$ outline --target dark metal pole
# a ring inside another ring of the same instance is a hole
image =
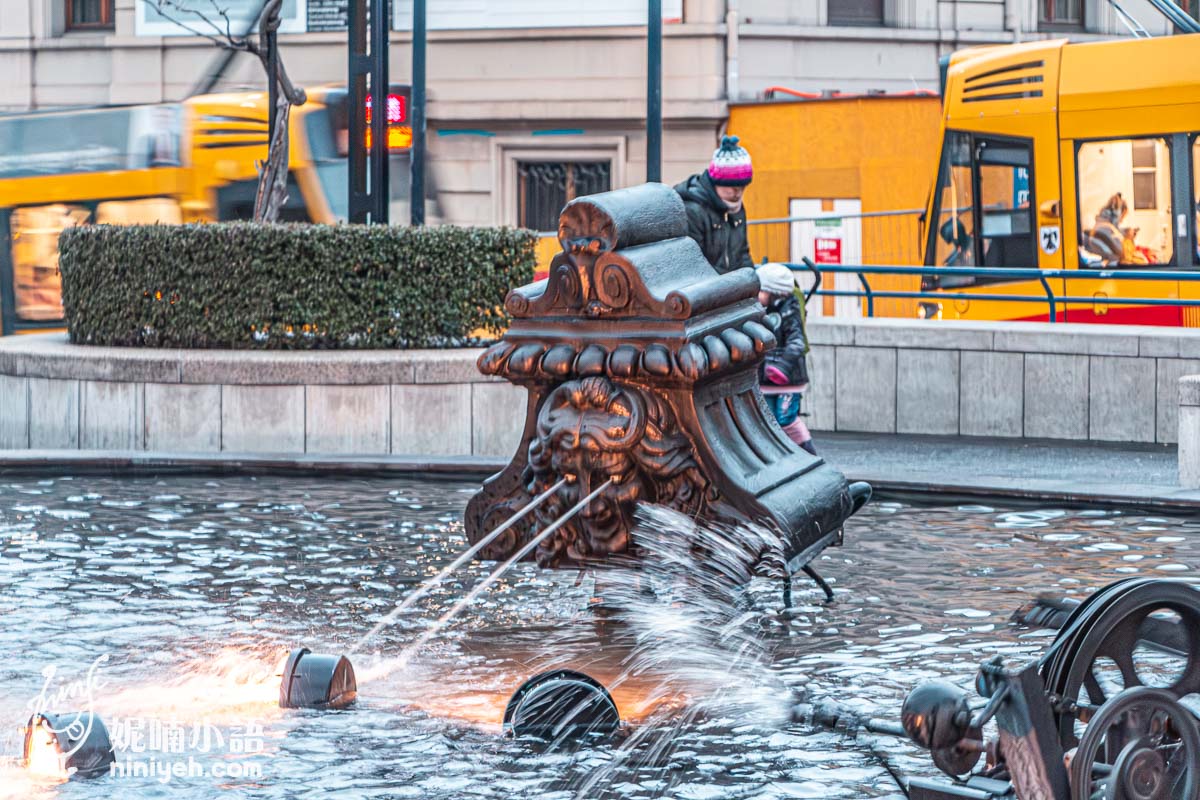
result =
[[[348,24],[348,85],[347,104],[348,126],[348,220],[353,223],[367,223],[370,210],[367,178],[366,128],[364,114],[367,91],[367,77],[371,71],[370,58],[367,51],[367,0],[350,0]]]
[[[412,73],[411,100],[412,115],[411,119],[412,139],[410,168],[411,204],[411,224],[416,227],[425,223],[425,179],[426,137],[426,0],[413,0]]]
[[[389,161],[387,135],[387,115],[389,84],[388,70],[389,18],[387,11],[389,0],[370,0],[370,90],[372,99],[370,163],[369,172],[371,207],[371,223],[376,224],[387,224],[389,220],[390,195],[389,186]]]
[[[662,13],[661,0],[648,0],[647,103],[647,161],[646,178],[648,182],[661,182],[662,124]]]

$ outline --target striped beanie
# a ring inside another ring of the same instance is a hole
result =
[[[712,183],[719,186],[745,186],[752,181],[752,166],[749,153],[738,144],[739,140],[738,136],[723,136],[719,147],[714,153],[707,171]]]

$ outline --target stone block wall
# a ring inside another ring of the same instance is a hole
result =
[[[816,320],[809,322],[811,386],[807,401],[810,427],[816,430],[1174,444],[1179,440],[1179,377],[1200,371],[1200,330],[1103,325],[862,319],[851,322]]]
[[[142,450],[163,453],[245,453],[510,457],[519,441],[527,400],[526,391],[478,374],[475,350],[299,352],[172,351],[74,347],[58,334],[0,338],[0,449]],[[815,320],[810,323],[812,385],[805,403],[813,430],[1170,444],[1190,434],[1200,450],[1200,403],[1180,406],[1180,377],[1200,373],[1200,330],[1094,325],[869,319],[846,322]]]
[[[480,375],[475,367],[478,350],[301,353],[143,350],[75,347],[60,334],[0,338],[0,449],[67,449],[203,453],[481,456],[510,457],[517,445],[525,413],[526,391]]]

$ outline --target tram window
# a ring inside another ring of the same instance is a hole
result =
[[[1158,205],[1157,196],[1157,151],[1154,140],[1135,140],[1132,144],[1134,210],[1151,209],[1156,209]]]
[[[226,184],[217,188],[217,221],[244,220],[252,220],[258,183],[256,179],[247,179]],[[278,221],[283,222],[311,222],[302,193],[294,173],[290,173],[287,185],[287,199],[280,211]]]
[[[1194,213],[1194,235],[1197,249],[1196,260],[1200,264],[1200,136],[1193,137],[1192,161]]]
[[[1080,266],[1139,266],[1171,263],[1174,254],[1170,209],[1171,183],[1170,151],[1166,141],[1159,138],[1144,138],[1086,142],[1079,145],[1077,155]]]
[[[1031,153],[1029,144],[999,140],[981,139],[976,142],[976,156],[980,188],[981,242],[984,267],[1028,268],[1037,266],[1032,225],[1032,212],[1030,206],[1030,171]]]
[[[971,144],[969,134],[948,131],[946,135],[944,159],[937,198],[938,212],[936,217],[935,250],[936,266],[965,267],[975,266],[973,240],[974,226],[972,215],[974,197],[971,170]],[[953,281],[943,279],[943,285],[947,285]]]
[[[180,224],[182,220],[180,206],[175,200],[168,198],[145,198],[135,200],[102,202],[96,208],[96,224],[130,225],[143,224]]]
[[[944,267],[986,267],[1025,268],[1038,266],[1032,225],[1031,169],[1031,141],[975,136],[962,132],[947,131],[944,156],[936,202],[932,265]],[[923,278],[923,285],[949,288],[998,282],[1006,279],[992,276],[946,276],[931,274]]]
[[[13,210],[10,219],[14,281],[15,310],[17,318],[27,321],[59,320],[63,318],[62,287],[58,264],[58,241],[60,233],[66,228],[89,221],[90,212],[84,205],[52,204],[43,206],[17,208]]]

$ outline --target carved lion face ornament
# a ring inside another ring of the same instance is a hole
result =
[[[558,548],[549,548],[557,554],[564,547],[569,558],[580,559],[595,554],[605,554],[624,551],[628,547],[629,514],[637,500],[645,495],[645,483],[636,451],[647,430],[647,405],[636,389],[625,389],[603,378],[589,378],[564,384],[549,395],[538,418],[536,439],[530,446],[530,462],[535,474],[534,483],[550,485],[563,476],[570,482],[557,506],[569,507],[607,481],[613,481],[608,488],[579,513],[578,523],[566,525]]]

